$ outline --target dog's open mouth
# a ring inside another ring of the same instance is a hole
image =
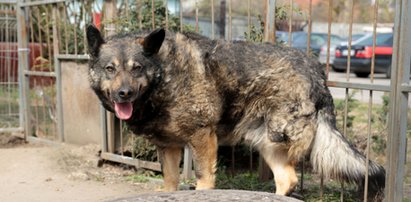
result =
[[[114,106],[116,115],[119,119],[124,120],[128,120],[132,116],[133,110],[133,106],[132,102],[126,102],[120,103],[114,102]]]

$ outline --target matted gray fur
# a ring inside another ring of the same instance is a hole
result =
[[[93,26],[88,26],[87,33],[90,54],[89,75],[91,86],[106,109],[113,112],[127,123],[130,129],[137,135],[143,135],[159,147],[162,158],[166,190],[175,190],[178,182],[178,164],[182,147],[187,144],[193,149],[196,166],[197,184],[198,189],[214,188],[217,142],[235,145],[241,141],[253,146],[259,151],[273,171],[275,177],[277,194],[289,194],[297,183],[294,167],[299,160],[310,154],[314,171],[321,172],[326,176],[363,186],[366,170],[366,158],[353,147],[336,129],[333,100],[326,85],[326,78],[320,64],[314,59],[297,50],[270,44],[256,44],[245,42],[227,42],[223,40],[212,40],[194,33],[166,33],[162,28],[145,35],[125,34],[103,39],[98,30]],[[385,171],[383,167],[370,161],[369,172],[369,189],[371,197],[382,194],[385,182]]]

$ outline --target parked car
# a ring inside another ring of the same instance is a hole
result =
[[[350,72],[352,72],[358,77],[368,77],[371,72],[371,67],[373,51],[373,35],[367,35],[367,37],[357,42],[352,45],[350,54],[351,56],[350,68]],[[391,63],[393,39],[393,33],[377,33],[376,37],[375,60],[374,73],[385,73],[389,79],[391,72]],[[338,71],[346,71],[347,67],[348,53],[348,45],[336,46],[334,65],[333,63],[334,68]]]
[[[287,45],[288,44],[289,36],[289,32],[285,31],[276,31],[276,40],[278,43],[282,43]],[[299,35],[301,35],[305,33],[303,32],[291,32],[291,37],[292,41]]]
[[[345,70],[336,69],[333,64],[334,64],[335,56],[335,51],[337,46],[342,45],[348,45],[348,39],[344,39],[344,41],[343,41],[338,44],[332,43],[332,41],[331,40],[330,46],[329,59],[329,63],[334,71],[338,72],[342,72]],[[319,55],[319,59],[320,63],[325,65],[327,62],[327,44],[323,46],[322,45],[321,50]],[[371,33],[362,33],[358,34],[353,34],[352,37],[352,44],[358,43],[359,42],[365,39]]]
[[[314,56],[319,57],[320,55],[321,50],[324,46],[327,47],[328,38],[328,34],[326,33],[311,33],[310,38],[310,48]],[[308,34],[305,32],[296,32],[295,36],[293,36],[292,45],[292,47],[297,48],[301,50],[306,51],[307,47],[307,42]],[[341,37],[331,34],[330,37],[330,44],[333,45],[337,45],[341,43],[342,41]]]
[[[365,33],[352,34],[352,44],[353,44],[359,41],[367,36],[372,34],[373,33],[363,32]],[[343,42],[342,41],[341,45],[348,45],[348,43],[349,37],[345,38]]]

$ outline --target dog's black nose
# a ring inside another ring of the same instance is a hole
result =
[[[133,92],[131,88],[125,87],[124,87],[120,89],[119,92],[119,97],[123,99],[127,99],[131,97]]]

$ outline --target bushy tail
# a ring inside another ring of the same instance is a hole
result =
[[[344,138],[340,132],[336,130],[330,119],[321,111],[318,116],[318,121],[317,132],[313,143],[311,155],[311,161],[314,171],[320,173],[322,172],[325,177],[330,177],[338,180],[357,184],[361,186],[364,184],[366,171],[366,157],[360,153]],[[370,197],[377,196],[382,196],[385,184],[385,169],[381,166],[371,161],[370,160],[368,171],[369,178],[368,188]]]

